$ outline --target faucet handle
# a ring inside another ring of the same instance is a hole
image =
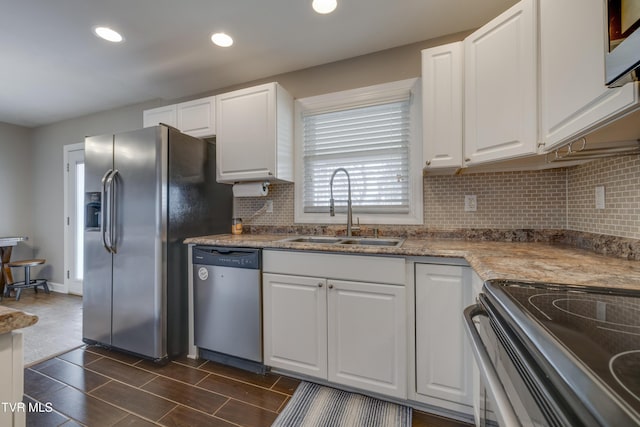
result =
[[[351,229],[356,232],[360,232],[361,229],[360,224],[359,217],[357,217],[357,221],[356,225],[352,225]]]

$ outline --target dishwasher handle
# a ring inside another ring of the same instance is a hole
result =
[[[207,255],[222,256],[246,256],[247,251],[240,251],[231,249],[215,248],[217,249],[201,248],[195,248],[194,253],[197,251],[206,253]]]
[[[223,266],[236,268],[257,269],[261,269],[261,250],[250,248],[232,248],[218,247],[196,246],[192,252],[192,260],[194,264],[206,265]]]

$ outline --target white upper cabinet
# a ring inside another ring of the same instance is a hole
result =
[[[197,137],[207,137],[216,135],[215,120],[215,96],[180,103],[143,111],[143,127],[157,126],[160,122],[178,129],[186,134]]]
[[[215,118],[215,96],[212,96],[181,103],[177,105],[177,128],[187,134],[197,137],[204,137],[216,135]]]
[[[628,84],[619,88],[608,89],[605,85],[606,19],[606,2],[599,0],[540,0],[540,57],[541,135],[546,151],[577,138],[627,111],[638,103],[638,83]]]
[[[461,168],[463,163],[463,42],[457,42],[422,50],[423,132],[423,150],[424,162],[423,167],[428,170],[447,168]]]
[[[537,14],[534,0],[523,0],[464,39],[465,123],[465,163],[469,165],[513,158],[536,153],[538,124],[537,103],[537,50],[536,46]]]
[[[170,105],[147,110],[143,110],[143,127],[148,127],[155,126],[161,123],[177,128],[177,105],[173,104],[175,105]]]
[[[293,181],[293,99],[277,82],[262,85],[218,95],[216,99],[217,136],[216,141],[217,165],[217,182],[256,181],[260,180],[281,181]]]

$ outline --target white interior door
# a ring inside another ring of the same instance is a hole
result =
[[[83,267],[84,263],[83,256],[84,252],[83,247],[84,204],[84,143],[65,146],[65,231],[64,235],[65,245],[65,286],[68,292],[79,295],[83,294]]]

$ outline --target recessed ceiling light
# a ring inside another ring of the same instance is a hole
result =
[[[223,47],[230,47],[233,43],[233,39],[228,35],[224,33],[216,33],[211,36],[211,38],[212,42],[218,46]]]
[[[116,42],[121,42],[124,40],[123,36],[114,30],[108,27],[96,26],[93,31],[96,35],[101,38],[108,41],[118,43]]]
[[[315,11],[320,14],[327,14],[332,12],[336,9],[337,5],[337,0],[312,0],[312,6]]]

